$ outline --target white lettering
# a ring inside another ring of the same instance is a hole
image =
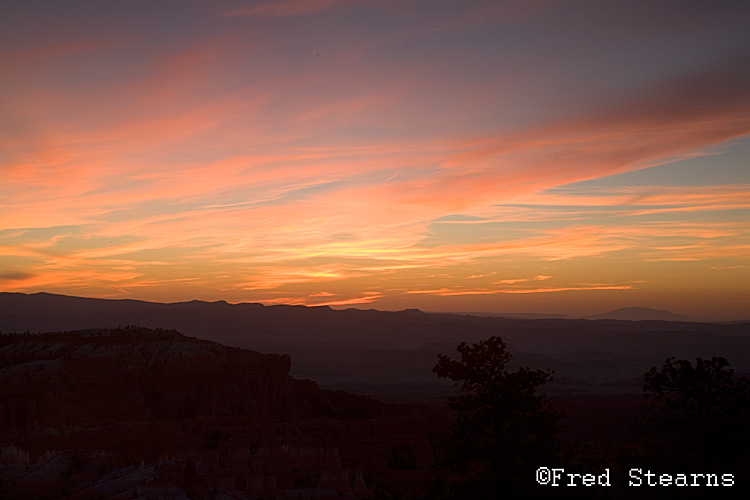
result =
[[[536,471],[536,480],[538,484],[545,486],[571,486],[573,487],[581,485],[589,487],[596,485],[608,487],[611,486],[610,479],[610,469],[608,468],[599,476],[589,473],[585,474],[579,473],[566,473],[564,468],[557,468],[539,467]],[[567,476],[567,482],[563,482],[563,476]]]
[[[558,468],[554,468],[556,469],[552,469],[552,486],[559,486],[559,485],[558,481],[561,479],[563,470],[565,469]]]
[[[714,487],[721,486],[730,487],[735,485],[734,474],[722,474],[720,480],[718,474],[702,473],[691,473],[687,474],[683,473],[671,474],[667,473],[657,474],[647,469],[633,468],[629,470],[629,481],[628,486],[635,487],[639,487],[645,485],[652,487],[659,486],[666,487],[670,486],[685,487]],[[604,474],[598,483],[601,484]],[[607,486],[609,481],[607,476]],[[584,477],[584,485],[586,480]]]
[[[604,486],[609,487],[611,486],[610,481],[610,469],[606,468],[604,473],[598,477],[597,481],[600,486]]]
[[[631,486],[638,486],[638,487],[642,485],[642,480],[640,477],[641,472],[642,474],[642,469],[631,469],[630,468],[629,473],[630,480],[628,485]],[[637,479],[637,483],[633,481]]]

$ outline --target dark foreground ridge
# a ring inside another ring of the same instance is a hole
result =
[[[296,380],[289,376],[290,356],[254,352],[187,337],[173,331],[129,327],[40,334],[0,334],[0,498],[218,498],[336,498],[365,499],[383,493],[419,491],[430,486],[429,478],[424,476],[431,466],[433,453],[424,426],[411,424],[419,410],[384,404],[367,397],[322,390],[313,382]]]

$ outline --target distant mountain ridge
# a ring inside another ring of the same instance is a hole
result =
[[[568,319],[569,315],[561,313],[502,313],[480,312],[456,312],[453,314],[469,315],[483,317],[498,317],[512,319]]]
[[[44,332],[138,325],[146,328],[176,330],[186,335],[260,352],[288,354],[292,360],[290,373],[294,378],[313,379],[322,387],[369,395],[388,402],[411,403],[442,403],[452,384],[436,378],[432,370],[438,354],[455,355],[455,348],[460,342],[473,343],[497,334],[503,338],[517,365],[554,369],[558,380],[581,380],[594,385],[637,377],[672,356],[684,359],[726,356],[738,373],[750,372],[750,322],[723,324],[657,320],[580,319],[483,317],[464,314],[432,313],[409,310],[396,312],[354,309],[335,310],[328,307],[315,307],[196,301],[174,303],[97,299],[49,294],[0,293],[0,332]]]
[[[646,320],[671,321],[687,322],[691,321],[687,316],[676,314],[666,310],[662,310],[644,307],[624,307],[612,311],[586,317],[589,319],[608,319],[619,320],[642,321]]]

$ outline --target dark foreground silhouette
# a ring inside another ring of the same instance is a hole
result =
[[[169,304],[0,293],[0,498],[743,498],[749,483],[748,409],[737,403],[739,386],[729,384],[732,404],[708,405],[718,413],[701,421],[701,412],[677,408],[670,396],[658,400],[658,391],[669,387],[727,387],[727,384],[682,384],[692,373],[712,374],[709,380],[736,381],[727,361],[741,375],[750,371],[749,323],[719,324],[681,322],[487,318],[419,311],[384,312],[201,302]],[[495,351],[502,365],[497,387],[516,388],[510,381],[527,381],[527,392],[508,391],[522,403],[500,399],[486,408],[472,407],[452,382],[466,379],[448,357],[437,357],[462,345],[468,356],[457,363],[484,358]],[[344,388],[402,404],[386,404],[369,397],[321,388]],[[222,344],[185,336],[158,328],[174,328]],[[15,332],[76,331],[36,335]],[[151,328],[116,326],[135,322]]]
[[[648,419],[639,402],[617,396],[610,400],[588,395],[578,399],[550,397],[537,391],[552,378],[549,372],[530,368],[506,369],[511,356],[500,337],[458,346],[461,360],[438,356],[434,373],[460,383],[465,391],[442,409],[386,404],[368,397],[322,390],[313,382],[289,377],[290,357],[283,355],[268,355],[183,336],[174,331],[129,327],[54,333],[0,335],[0,498],[66,498],[73,499],[130,498],[317,499],[518,498],[702,498],[717,492],[723,498],[741,498],[748,484],[748,414],[744,403],[746,382],[738,382],[722,359],[690,367],[673,359],[645,374],[648,393],[690,394],[705,381],[712,381],[722,404],[713,421],[711,461],[694,444],[705,437],[675,402],[665,400],[664,410],[672,417],[668,433]]]
[[[0,498],[77,498],[279,498],[369,498],[426,497],[433,478],[429,476],[434,455],[429,435],[438,431],[430,427],[435,420],[422,410],[383,404],[370,398],[319,389],[314,382],[295,380],[289,376],[290,358],[282,355],[267,355],[186,337],[173,331],[126,328],[41,334],[1,335],[0,347]]]

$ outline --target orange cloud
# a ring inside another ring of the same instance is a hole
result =
[[[629,285],[586,285],[588,286],[570,287],[556,287],[527,289],[523,288],[515,289],[498,289],[494,290],[486,289],[468,289],[464,290],[458,289],[449,289],[445,288],[441,289],[423,290],[410,290],[405,293],[410,294],[422,294],[442,296],[481,295],[506,294],[524,294],[547,293],[570,291],[599,290],[629,290],[634,288]]]
[[[545,288],[531,289],[504,290],[499,293],[514,294],[523,294],[546,293],[570,291],[599,290],[629,290],[634,288],[628,285],[603,285],[599,286],[593,285],[592,286],[574,287]]]
[[[355,305],[366,304],[375,302],[381,298],[383,294],[376,292],[371,292],[362,296],[338,300],[319,301],[317,296],[313,295],[306,297],[302,297],[288,296],[269,299],[267,298],[261,300],[266,304],[277,304],[300,305],[311,307],[338,306]]]

